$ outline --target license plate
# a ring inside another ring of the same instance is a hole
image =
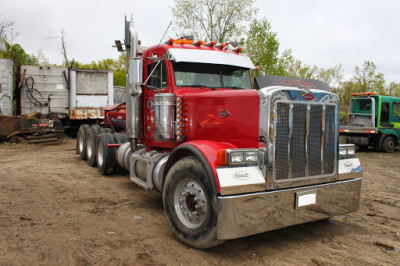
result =
[[[297,192],[296,195],[296,208],[299,208],[305,206],[312,205],[316,203],[316,194],[317,196],[316,190],[314,190],[312,191]]]

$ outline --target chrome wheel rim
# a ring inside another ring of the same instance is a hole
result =
[[[186,226],[193,229],[201,226],[204,221],[206,217],[207,211],[207,200],[203,188],[197,182],[192,179],[185,179],[180,181],[175,190],[174,197],[174,205],[176,213],[180,221]]]
[[[102,142],[98,142],[97,153],[97,160],[98,166],[102,166],[103,164],[103,149]]]
[[[92,143],[92,139],[89,137],[91,136],[89,136],[86,141],[87,143],[87,157],[88,159],[92,157],[93,150]]]
[[[84,142],[81,131],[78,136],[79,152],[82,153],[83,151],[84,146]]]

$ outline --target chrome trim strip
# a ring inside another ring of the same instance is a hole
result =
[[[289,127],[288,146],[288,168],[289,166],[288,175],[288,179],[291,179],[293,176],[293,163],[292,159],[291,148],[293,136],[293,110],[294,106],[293,104],[289,104]]]
[[[218,207],[217,238],[223,240],[232,239],[261,233],[281,228],[313,221],[357,211],[360,205],[361,177],[355,179],[343,181],[337,181],[329,183],[295,188],[233,196],[218,196]],[[296,194],[311,190],[316,190],[316,203],[311,205],[295,208]]]
[[[310,176],[309,163],[309,151],[308,147],[310,131],[310,115],[311,105],[308,104],[307,106],[306,117],[306,134],[305,149],[306,163],[305,168],[306,166],[306,171],[305,176]]]
[[[321,133],[322,131],[321,136],[321,174],[324,175],[325,173],[325,168],[324,151],[325,147],[324,143],[325,139],[325,135],[326,113],[326,105],[322,106],[322,112]]]

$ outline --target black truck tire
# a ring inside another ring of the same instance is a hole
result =
[[[115,143],[122,144],[126,142],[128,142],[128,141],[127,137],[125,133],[113,133],[113,138],[114,136]]]
[[[163,200],[164,210],[170,225],[174,233],[181,241],[190,246],[201,249],[215,246],[223,242],[217,239],[217,195],[215,186],[207,176],[206,172],[203,166],[193,155],[182,159],[175,163],[167,174],[163,189]]]
[[[395,138],[391,136],[387,136],[383,139],[382,144],[382,150],[388,153],[390,153],[394,152],[397,145]]]
[[[83,160],[87,159],[86,158],[86,134],[87,130],[91,127],[87,124],[84,124],[80,126],[77,136],[76,151],[76,152],[80,157]]]
[[[102,127],[99,132],[100,133],[113,133],[113,130],[110,128],[108,128]]]
[[[88,165],[95,167],[96,165],[96,144],[97,138],[96,138],[99,133],[100,129],[100,126],[98,125],[92,125],[88,130],[86,134],[86,156]]]
[[[97,143],[97,157],[96,155],[97,165],[98,171],[103,175],[110,175],[114,172],[116,164],[117,164],[116,159],[116,148],[110,148],[109,149],[108,144],[115,144],[115,142],[112,134],[110,133],[101,133],[98,138]]]

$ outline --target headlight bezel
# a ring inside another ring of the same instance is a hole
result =
[[[232,166],[247,166],[258,165],[259,163],[259,150],[257,149],[226,149],[226,164]]]
[[[350,158],[356,157],[355,156],[356,151],[355,144],[339,144],[339,159]]]

